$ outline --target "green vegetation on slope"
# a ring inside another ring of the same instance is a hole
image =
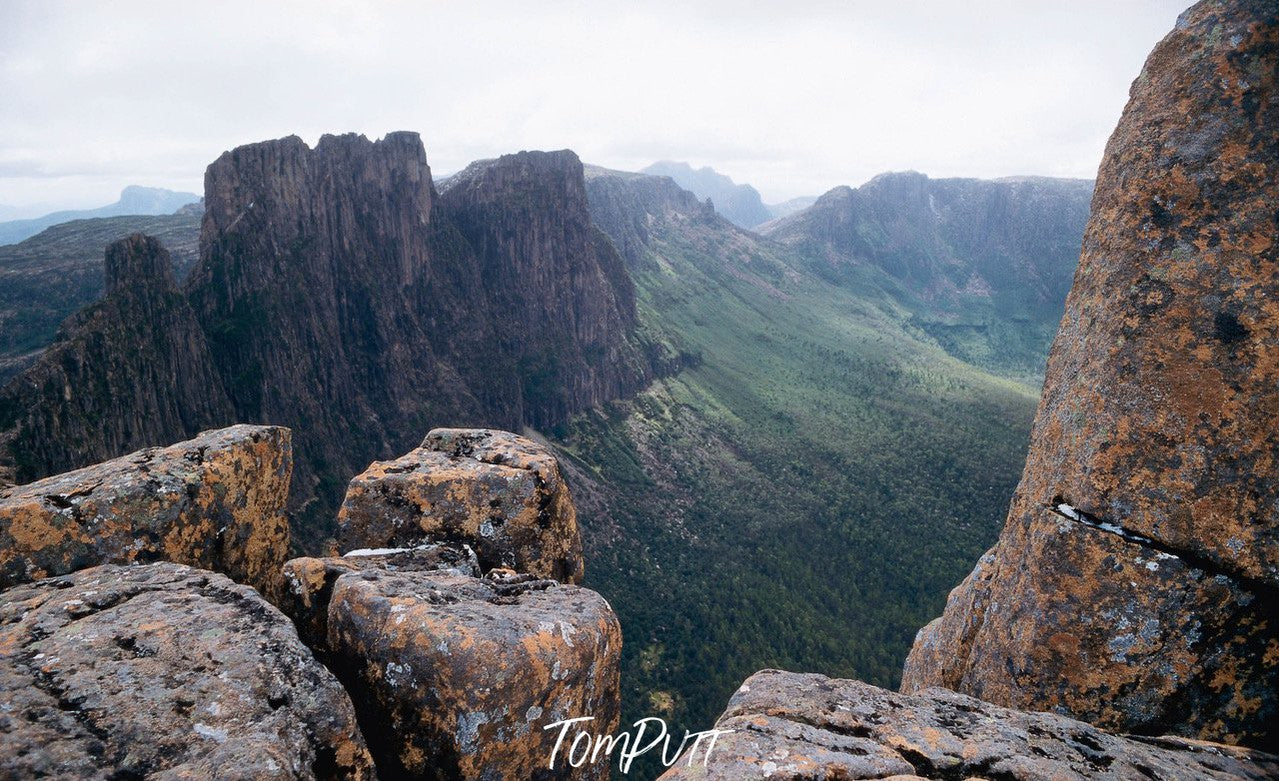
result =
[[[587,584],[603,592],[620,614],[625,638],[623,682],[624,721],[661,714],[681,727],[706,728],[744,677],[764,667],[816,671],[893,687],[916,629],[940,612],[946,593],[996,537],[1022,465],[1036,391],[961,363],[925,341],[868,270],[863,284],[834,286],[802,272],[788,251],[715,220],[668,211],[648,221],[647,253],[633,267],[645,327],[702,359],[702,363],[558,432],[558,445],[573,475],[587,540]]]

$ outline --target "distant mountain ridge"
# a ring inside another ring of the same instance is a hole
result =
[[[709,167],[695,169],[686,162],[660,161],[643,169],[640,173],[657,176],[668,176],[682,188],[691,192],[701,199],[709,198],[719,213],[738,226],[749,229],[771,220],[774,215],[763,202],[758,191],[749,184],[737,184],[730,178]]]
[[[164,215],[171,214],[186,205],[200,201],[198,194],[134,185],[123,188],[119,199],[115,203],[94,209],[58,211],[38,217],[0,222],[0,245],[14,244],[36,235],[48,227],[73,220],[130,215]]]
[[[1079,255],[1093,187],[1091,180],[1015,177],[995,180],[934,178],[912,171],[880,174],[859,188],[837,187],[824,194],[810,208],[759,227],[760,233],[807,256],[812,271],[837,284],[859,286],[868,268],[887,273],[895,299],[913,314],[913,323],[953,355],[972,364],[1027,380],[1042,376],[1044,361],[1070,288]]]

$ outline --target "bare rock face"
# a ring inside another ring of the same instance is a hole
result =
[[[592,728],[601,732],[616,730],[620,713],[619,666],[622,633],[608,602],[592,591],[526,576],[471,577],[447,572],[407,572],[373,568],[339,576],[330,591],[327,646],[333,665],[351,693],[381,773],[386,777],[457,779],[605,778],[608,772],[606,763],[572,770],[561,762],[553,772],[548,769],[558,731],[542,729],[560,719],[593,716]]]
[[[235,584],[223,576],[168,563],[139,566],[106,565],[9,589],[0,600],[0,776],[10,779],[192,778],[253,779],[374,779],[371,758],[358,729],[352,704],[334,677],[311,656],[285,618],[248,587]]]
[[[941,684],[1010,707],[1066,712],[1108,728],[1144,734],[1174,734],[1273,747],[1279,738],[1279,492],[1279,351],[1279,274],[1279,190],[1279,8],[1265,0],[1205,0],[1187,11],[1149,57],[1102,163],[1078,273],[1052,353],[1025,471],[999,543],[951,597],[944,615],[920,632],[903,675],[903,691]]]
[[[1005,779],[1009,781],[1076,781],[1157,778],[1169,781],[1268,779],[1279,773],[1279,757],[1221,745],[1172,738],[1140,739],[1113,735],[1082,722],[1054,714],[1016,712],[943,689],[930,689],[909,696],[854,681],[765,669],[751,677],[734,694],[715,728],[733,733],[718,737],[707,758],[706,743],[682,757],[662,778],[737,781],[741,779]]]
[[[291,433],[282,427],[236,425],[163,448],[151,448],[93,466],[0,491],[0,588],[105,563],[144,563],[166,560],[220,572],[274,597],[289,544],[289,524],[282,513],[287,497],[292,465]]]
[[[583,574],[582,550],[575,509],[554,455],[534,441],[506,432],[484,429],[432,429],[420,447],[394,461],[375,463],[352,480],[339,515],[339,544],[342,549],[414,546],[426,540],[467,543],[475,550],[483,571],[501,567],[569,583],[579,583]]]
[[[288,561],[284,566],[284,586],[279,604],[281,610],[292,618],[303,641],[323,659],[328,660],[328,612],[334,584],[343,575],[367,571],[408,572],[444,571],[474,577],[481,575],[474,553],[463,546],[428,544],[413,548],[353,551],[342,557],[302,557]]]
[[[451,177],[448,194],[437,194],[419,136],[401,131],[374,142],[357,135],[324,136],[313,150],[296,137],[250,145],[226,153],[208,168],[200,265],[192,272],[189,293],[238,416],[288,424],[298,432],[299,467],[294,506],[310,502],[312,526],[331,519],[346,480],[374,459],[409,449],[414,435],[440,419],[508,427],[553,425],[577,412],[642,387],[652,375],[634,334],[634,305],[630,279],[617,254],[590,224],[580,163],[572,153],[520,155]],[[313,539],[332,529],[314,529]]]
[[[118,456],[141,447],[153,446],[186,438],[205,428],[230,422],[234,418],[197,317],[174,282],[169,253],[152,237],[136,234],[111,244],[106,251],[106,298],[66,320],[55,343],[29,368],[0,389],[0,471],[11,471],[15,482],[24,482]]]
[[[490,301],[489,317],[496,326],[496,338],[504,348],[500,357],[516,370],[508,374],[485,364],[482,382],[518,404],[518,420],[537,429],[564,422],[573,413],[638,391],[652,379],[653,371],[637,340],[630,337],[637,320],[633,283],[621,257],[606,236],[592,223],[581,162],[571,150],[552,152],[526,152],[474,163],[448,180],[441,195],[441,209],[475,250]]]
[[[0,480],[30,481],[243,419],[293,427],[298,458],[290,500],[299,539],[312,546],[332,534],[333,515],[349,478],[375,459],[407,451],[420,433],[441,420],[514,429],[557,425],[578,412],[639,390],[660,372],[680,367],[654,365],[651,346],[637,333],[633,287],[624,263],[590,218],[581,163],[572,152],[526,153],[479,164],[452,178],[446,195],[436,192],[420,138],[399,131],[374,142],[360,135],[323,136],[313,149],[296,136],[243,146],[221,155],[206,171],[200,259],[181,292],[155,263],[107,261],[111,276],[132,281],[109,285],[108,300],[76,317],[66,339],[0,393]]]

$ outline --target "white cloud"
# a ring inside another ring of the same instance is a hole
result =
[[[1182,2],[1014,2],[1010,0],[857,2],[551,3],[426,2],[422,3],[28,3],[0,2],[0,204],[59,200],[73,206],[105,203],[129,182],[200,190],[204,165],[231,146],[295,133],[312,142],[323,132],[418,130],[436,171],[455,171],[471,160],[526,148],[572,148],[591,163],[635,169],[660,158],[690,160],[753,183],[772,201],[860,182],[883,170],[913,168],[934,175],[994,176],[1024,173],[1091,177],[1146,53],[1173,24]]]

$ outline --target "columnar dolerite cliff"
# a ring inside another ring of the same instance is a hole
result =
[[[952,595],[943,616],[921,631],[906,666],[903,689],[944,685],[1004,705],[1069,713],[1104,726],[1144,734],[1167,732],[1256,745],[1279,744],[1279,434],[1274,422],[1279,412],[1279,273],[1279,7],[1269,0],[1205,0],[1186,12],[1148,59],[1102,162],[1079,270],[1051,356],[1025,471],[998,545]]]
[[[106,252],[106,297],[66,321],[57,340],[35,365],[0,389],[0,433],[7,459],[21,481],[117,456],[138,448],[180,440],[211,424],[233,422],[233,409],[224,392],[202,328],[174,280],[168,253],[152,238],[136,235],[111,245]]]
[[[188,293],[209,337],[223,382],[241,419],[277,421],[297,431],[299,500],[314,496],[312,481],[346,479],[376,455],[404,450],[404,432],[425,430],[427,416],[471,420],[481,418],[486,407],[435,345],[456,338],[460,348],[475,348],[493,333],[483,322],[471,322],[469,309],[451,306],[463,291],[478,292],[483,285],[464,245],[438,252],[435,246],[434,192],[422,144],[415,134],[396,133],[374,143],[357,136],[324,136],[313,151],[295,137],[245,146],[224,154],[208,168],[200,264],[192,273]],[[513,423],[509,415],[489,404],[504,423]]]
[[[517,383],[501,392],[517,401],[516,416],[538,427],[565,420],[570,413],[631,393],[646,384],[652,373],[628,337],[636,323],[634,288],[624,264],[609,240],[591,221],[581,163],[572,151],[555,152],[523,152],[473,164],[447,181],[442,199],[442,209],[478,254],[478,272],[483,279],[499,353],[512,364],[500,380],[489,371],[489,379]]]
[[[28,480],[240,420],[271,422],[293,427],[297,455],[292,505],[329,522],[346,480],[374,459],[407,451],[433,422],[550,426],[594,405],[632,393],[654,376],[655,357],[637,336],[633,288],[622,260],[589,219],[581,164],[572,153],[523,153],[476,165],[456,178],[447,196],[436,194],[420,139],[413,133],[394,133],[374,143],[361,136],[324,136],[313,150],[295,137],[240,147],[221,157],[208,168],[200,263],[192,272],[183,299],[167,274],[124,263],[106,303],[112,311],[67,325],[75,347],[53,351],[6,388],[0,419],[13,441],[8,450],[19,480]],[[144,245],[112,249],[136,257]],[[302,528],[304,541],[325,530]]]

